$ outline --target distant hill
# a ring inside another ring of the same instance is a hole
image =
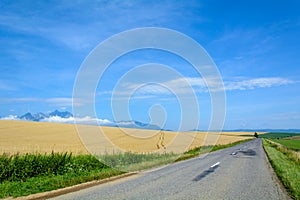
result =
[[[161,128],[159,126],[151,124],[144,123],[137,121],[117,121],[119,122],[115,122],[115,126],[119,127],[128,128],[135,128],[144,129],[157,130],[161,130]]]
[[[223,130],[225,131],[240,132],[279,132],[294,133],[300,133],[300,129],[237,129],[233,130]]]
[[[0,117],[3,121],[4,119],[9,120],[23,120],[27,121],[46,122],[70,123],[76,123],[92,125],[96,125],[116,127],[131,128],[141,129],[158,130],[173,131],[171,130],[167,130],[160,127],[156,125],[151,124],[133,120],[123,121],[113,121],[97,119],[94,119],[90,117],[77,118],[75,119],[72,113],[68,111],[62,111],[56,110],[49,113],[44,113],[40,112],[32,114],[33,113],[28,112],[22,115],[18,116],[4,116]],[[296,133],[300,133],[300,129],[234,129],[230,130],[221,130],[224,132],[262,132],[275,132]],[[205,132],[208,130],[204,130],[192,129],[191,132],[195,131],[196,132]],[[214,130],[209,130],[212,131]]]
[[[273,132],[290,133],[300,133],[300,129],[224,129],[226,130],[222,130],[222,132],[254,132],[252,133],[257,132]],[[208,130],[204,130],[203,130],[194,129],[189,131],[193,132],[205,132]],[[211,130],[209,131],[213,131],[215,130]]]

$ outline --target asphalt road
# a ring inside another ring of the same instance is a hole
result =
[[[252,141],[229,148],[214,152],[192,159],[176,163],[160,168],[149,171],[141,172],[140,174],[103,184],[79,191],[53,198],[59,200],[64,199],[90,199],[164,199],[252,199],[270,199],[274,200],[279,199],[289,199],[285,191],[281,188],[270,167],[263,149],[261,139],[257,139]]]

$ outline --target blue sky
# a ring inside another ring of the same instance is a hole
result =
[[[300,19],[299,10],[300,4],[299,0],[275,1],[261,1],[255,0],[235,1],[231,0],[175,1],[35,1],[24,0],[16,1],[2,0],[0,4],[0,43],[1,47],[0,62],[0,116],[20,115],[26,112],[46,112],[58,109],[72,111],[72,99],[73,87],[77,73],[83,61],[98,44],[113,35],[133,28],[150,27],[159,27],[173,29],[189,36],[203,46],[217,66],[224,82],[226,94],[226,110],[225,129],[254,128],[300,128],[300,55]],[[95,96],[96,115],[100,119],[115,120],[111,105],[111,92],[124,74],[137,66],[149,63],[157,63],[170,66],[185,77],[197,91],[200,120],[197,128],[192,124],[183,128],[187,130],[195,128],[207,129],[211,115],[210,95],[203,88],[203,81],[187,62],[172,54],[156,50],[143,50],[128,54],[114,62],[101,78]],[[141,89],[132,95],[128,108],[132,119],[144,122],[151,122],[165,123],[165,128],[178,129],[180,122],[181,113],[176,95],[161,86],[153,85]],[[183,91],[186,88],[180,88],[181,83],[179,79],[167,79],[164,83],[173,84]],[[135,84],[133,80],[121,89],[130,89]],[[150,74],[151,70],[140,74],[140,81]],[[164,75],[156,72],[157,78]],[[192,117],[186,120],[193,121]]]

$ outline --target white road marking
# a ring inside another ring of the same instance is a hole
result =
[[[221,163],[219,162],[218,162],[213,165],[209,167],[212,168],[213,168],[219,165]]]

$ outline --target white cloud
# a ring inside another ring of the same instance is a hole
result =
[[[95,45],[96,38],[91,36],[88,34],[89,30],[86,30],[90,27],[81,27],[77,24],[73,23],[73,24],[62,21],[58,23],[55,21],[48,18],[41,17],[29,18],[13,13],[9,13],[0,15],[0,25],[5,26],[16,31],[25,33],[45,38],[64,45],[72,49],[77,50],[88,49]]]
[[[146,85],[140,88],[137,92],[140,94],[151,94],[149,95],[153,94],[155,95],[166,94],[170,93],[170,92],[164,85],[148,84],[150,85]]]
[[[49,99],[45,99],[45,101],[52,103],[61,103],[72,104],[73,98],[47,98]]]
[[[218,80],[214,78],[210,78],[206,79],[206,84],[203,78],[184,78],[171,81],[165,84],[169,85],[173,84],[183,93],[187,93],[186,91],[188,85],[184,82],[188,82],[195,90],[195,92],[205,92],[209,91],[207,86],[214,91],[223,90],[223,89],[227,91],[236,90],[252,90],[258,88],[264,88],[280,86],[290,84],[295,82],[293,81],[288,79],[277,77],[266,77],[262,78],[255,78],[243,80],[233,80],[236,78],[232,78],[234,79],[229,81],[224,81],[223,84],[219,82],[218,81]],[[224,83],[224,88],[222,87],[223,85]]]
[[[127,126],[125,125],[129,126],[127,125],[132,125],[135,123],[132,121],[123,121],[116,123],[120,126]]]
[[[168,96],[172,95],[172,91],[176,95],[180,94],[183,95],[193,95],[194,93],[198,93],[209,92],[209,90],[212,92],[224,90],[226,91],[241,90],[252,90],[260,88],[266,88],[280,86],[294,83],[294,81],[285,78],[275,77],[270,77],[243,79],[239,77],[233,78],[231,80],[227,80],[223,82],[218,81],[218,79],[211,77],[206,79],[195,77],[188,77],[186,78],[180,78],[167,81],[155,84],[153,83],[146,84],[128,83],[124,84],[122,88],[121,86],[122,91],[114,91],[114,97],[121,99],[128,99],[128,97],[132,98],[143,99],[157,97],[163,97],[163,95]],[[135,96],[129,96],[133,94]]]
[[[65,106],[71,106],[73,101],[73,98],[36,98],[26,97],[22,97],[20,98],[2,98],[1,97],[0,102],[43,102],[52,103],[56,105]]]
[[[39,100],[44,101],[48,103],[52,104],[56,107],[67,107],[72,106],[73,100],[73,98],[49,98],[47,99],[41,99]]]
[[[99,42],[115,33],[133,28],[144,26],[162,26],[179,20],[186,23],[181,23],[181,26],[188,26],[186,22],[192,17],[194,22],[198,22],[203,21],[202,17],[193,15],[192,13],[187,13],[182,17],[181,12],[190,8],[196,8],[202,6],[197,2],[191,2],[188,4],[182,2],[172,3],[163,2],[159,4],[145,1],[141,2],[137,1],[133,3],[125,1],[91,1],[87,3],[86,1],[76,1],[44,2],[42,1],[31,5],[24,3],[12,3],[12,9],[0,9],[0,25],[4,26],[16,31],[47,39],[53,42],[64,45],[73,50],[87,50],[96,46]]]
[[[37,98],[2,98],[1,97],[0,102],[35,102],[40,100]]]
[[[13,91],[17,89],[13,86],[9,84],[5,83],[5,82],[0,80],[0,90],[9,91]]]
[[[225,86],[226,90],[252,90],[258,88],[265,88],[278,86],[285,85],[293,83],[294,82],[288,79],[276,77],[270,77],[268,78],[257,78],[239,81],[235,81],[225,82]]]
[[[179,79],[175,79],[163,82],[151,83],[134,83],[126,82],[128,83],[122,85],[119,90],[113,92],[116,97],[127,97],[133,94],[135,95],[131,98],[151,98],[164,95],[167,96],[174,94],[191,94],[198,90],[202,89],[201,90],[205,89],[206,85],[202,78],[177,78]]]
[[[93,118],[89,116],[87,116],[80,118],[68,117],[70,118],[64,118],[57,116],[53,116],[41,120],[39,121],[48,122],[66,123],[74,123],[85,124],[102,125],[111,125],[114,123],[106,119],[103,119]]]
[[[171,88],[174,88],[174,91],[178,94],[191,94],[196,93],[207,92],[208,90],[208,85],[211,89],[215,90],[217,88],[221,88],[222,86],[222,82],[220,82],[215,78],[212,77],[204,79],[199,77],[188,77],[186,78],[181,78],[169,81],[164,83],[167,86]]]
[[[2,117],[0,119],[3,120],[19,120],[18,116],[14,115],[8,115],[10,116]]]

